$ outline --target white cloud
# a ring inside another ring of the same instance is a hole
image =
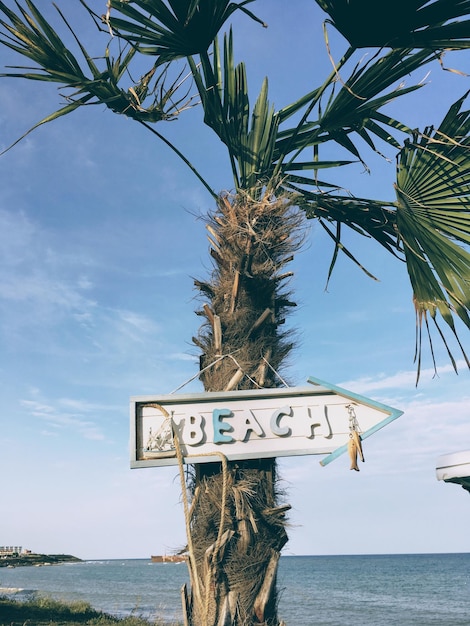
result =
[[[77,282],[77,286],[81,289],[86,290],[90,289],[93,287],[93,283],[87,276],[83,275],[81,276],[80,276]]]
[[[156,332],[158,327],[153,320],[147,316],[128,310],[117,310],[117,319],[124,323],[122,328],[128,328],[129,333],[137,332],[144,335]]]
[[[167,358],[176,361],[198,362],[199,358],[198,356],[193,355],[185,353],[177,352],[175,353],[171,353],[167,355]]]
[[[0,279],[0,298],[16,301],[29,301],[33,304],[45,307],[49,311],[55,307],[63,310],[67,310],[77,308],[81,309],[95,306],[95,301],[84,298],[76,289],[73,284],[69,284],[65,281],[51,278],[40,271],[34,271],[29,275],[26,274],[13,276],[3,275]]]
[[[0,208],[0,329],[11,351],[28,350],[32,344],[36,352],[59,355],[73,350],[76,357],[82,353],[127,354],[135,352],[135,346],[154,341],[161,331],[152,317],[120,306],[106,305],[107,293],[102,291],[103,278],[101,272],[106,271],[87,250],[84,241],[80,247],[63,247],[63,239],[55,240],[55,232],[39,226],[22,212],[6,211]],[[100,289],[101,301],[94,300],[93,295]]]
[[[49,405],[32,400],[22,400],[21,403],[24,406],[30,411],[32,415],[43,418],[46,418],[51,415],[54,415],[55,412],[53,408]]]
[[[0,258],[3,266],[18,266],[26,259],[31,258],[32,254],[31,250],[33,245],[36,232],[35,226],[23,212],[12,212],[4,210],[0,206]]]
[[[63,399],[55,402],[57,404],[25,399],[19,403],[25,408],[28,414],[45,422],[49,428],[56,430],[71,431],[80,435],[85,439],[90,440],[104,440],[105,436],[100,427],[88,418],[86,418],[81,414],[90,412],[90,406],[86,403],[80,401]],[[95,407],[97,414],[109,407]],[[43,433],[49,435],[52,433],[47,430]]]
[[[357,391],[359,393],[369,393],[372,391],[387,389],[399,389],[415,387],[416,381],[416,370],[409,370],[405,371],[401,371],[391,375],[379,374],[375,377],[361,378],[344,382],[340,384],[343,388]],[[421,371],[420,380],[422,384],[436,377],[435,372],[433,368],[428,368]],[[448,373],[454,373],[453,367],[450,363],[440,367],[437,374],[441,376]],[[464,360],[457,361],[457,368],[463,370],[467,367]]]
[[[122,409],[122,407],[116,406],[112,406],[108,404],[102,404],[81,399],[71,398],[59,398],[57,401],[58,405],[63,408],[69,410],[82,413],[102,413],[105,411],[114,411]]]
[[[49,234],[37,226],[23,212],[10,212],[0,209],[0,298],[27,308],[11,309],[14,321],[18,321],[18,311],[26,316],[30,321],[48,318],[73,310],[88,313],[95,305],[94,301],[83,296],[81,291],[90,288],[91,282],[81,274],[76,278],[74,268],[69,267],[70,263],[64,261],[64,256],[52,250],[49,244]],[[34,309],[34,315],[30,314]]]

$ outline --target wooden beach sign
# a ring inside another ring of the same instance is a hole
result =
[[[157,396],[136,396],[131,398],[130,406],[131,428],[131,468],[138,468],[174,465],[178,463],[175,439],[184,463],[205,463],[220,460],[221,453],[229,460],[236,460],[317,454],[326,456],[319,462],[324,466],[348,450],[348,442],[354,429],[362,441],[400,416],[403,412],[310,376],[307,387]]]

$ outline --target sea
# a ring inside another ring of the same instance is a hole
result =
[[[470,626],[470,553],[458,554],[353,555],[341,556],[281,556],[278,583],[280,595],[279,616],[289,626]],[[34,596],[46,596],[65,601],[86,601],[95,608],[120,617],[135,615],[169,624],[183,622],[180,606],[180,588],[189,581],[186,563],[154,563],[145,559],[111,560],[95,560],[76,563],[36,567],[0,568],[0,595],[12,595],[19,599]]]

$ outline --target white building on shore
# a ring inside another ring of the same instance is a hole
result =
[[[19,555],[23,553],[23,549],[22,546],[0,546],[0,557],[8,556]]]

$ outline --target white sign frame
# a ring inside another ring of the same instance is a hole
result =
[[[327,456],[319,463],[326,465],[346,451],[350,433],[351,414],[355,419],[362,440],[367,438],[400,416],[403,412],[310,376],[307,382],[312,386],[303,387],[226,392],[209,392],[200,394],[154,395],[133,396],[130,403],[130,439],[131,468],[155,467],[178,464],[172,431],[178,438],[184,463],[192,464],[219,461],[221,453],[229,460],[238,460],[315,454]]]

